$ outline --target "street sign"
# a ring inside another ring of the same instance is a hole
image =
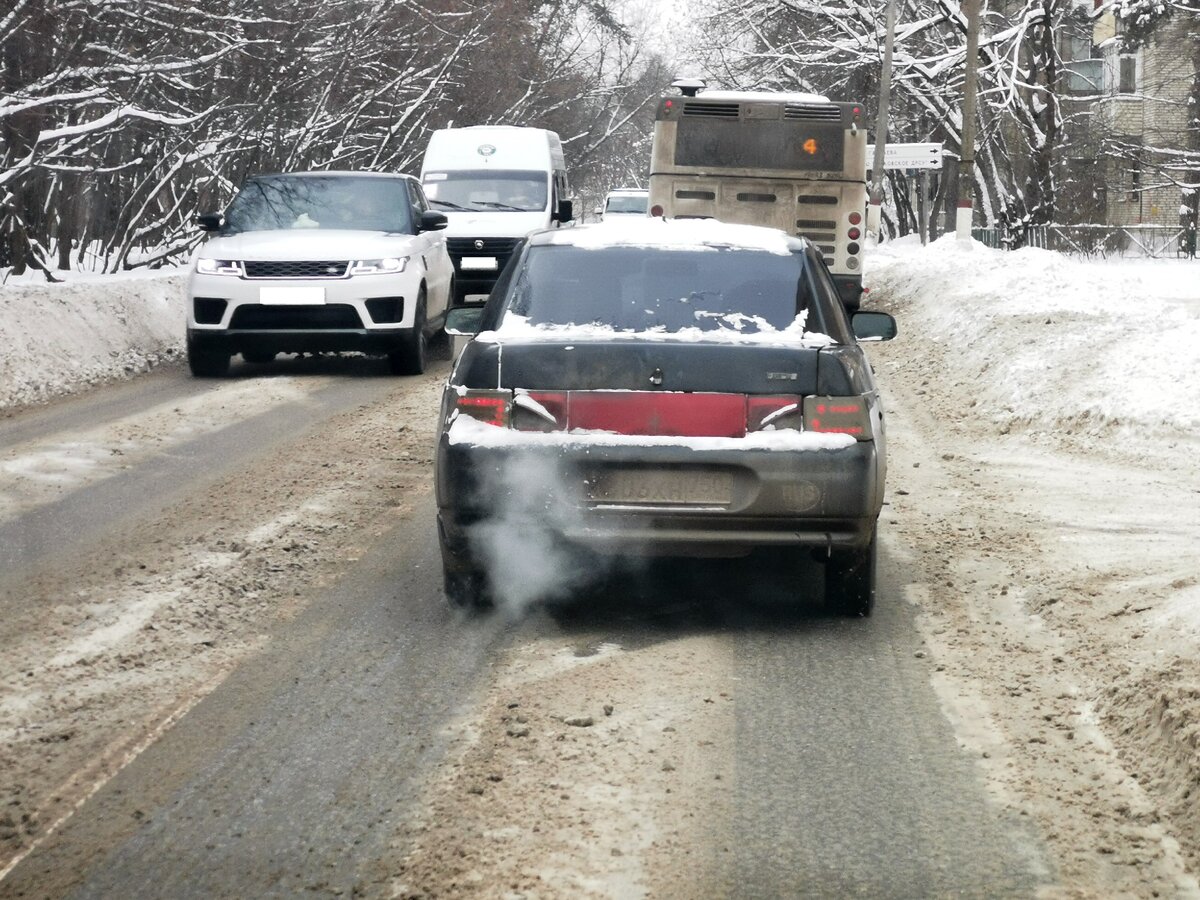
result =
[[[929,169],[940,170],[942,166],[943,143],[894,143],[884,144],[884,166],[888,169]],[[866,150],[867,165],[869,169],[874,159],[875,145],[868,144]]]

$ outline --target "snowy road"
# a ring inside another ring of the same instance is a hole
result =
[[[526,821],[566,819],[545,847],[529,846],[507,861],[479,858],[483,894],[515,877],[556,895],[647,889],[679,896],[727,892],[774,897],[817,886],[826,893],[955,892],[985,885],[1003,893],[1026,893],[1045,868],[1029,825],[994,805],[939,708],[911,606],[888,601],[870,622],[830,619],[770,578],[730,563],[654,568],[646,577],[610,584],[571,609],[463,620],[442,599],[425,458],[411,483],[378,486],[398,516],[359,523],[330,466],[336,432],[401,434],[388,424],[412,419],[419,438],[404,436],[380,458],[420,453],[435,406],[436,376],[417,383],[319,374],[204,383],[166,372],[119,391],[19,418],[4,440],[10,471],[37,472],[58,488],[40,495],[27,476],[4,533],[75,534],[67,557],[61,540],[12,542],[6,552],[6,639],[22,649],[22,665],[5,667],[7,726],[18,741],[4,762],[19,786],[21,808],[41,809],[28,839],[38,843],[0,885],[4,896],[288,896],[349,891],[389,894],[408,869],[422,872],[423,824],[440,805],[437,770],[471,733],[489,738],[489,692],[511,690],[530,720],[530,735],[503,738],[477,794],[467,785],[434,826],[458,828],[508,789],[503,806]],[[303,555],[325,536],[293,532],[292,504],[337,524],[319,555],[334,560],[317,576],[297,574],[288,611],[269,579],[283,557]],[[242,579],[229,576],[261,553],[261,609],[199,636],[193,606],[206,603],[218,617]],[[279,467],[294,466],[296,493],[280,515],[262,507],[267,492],[230,487],[280,477]],[[576,729],[597,744],[559,758],[561,722],[538,716],[592,712],[600,725]],[[569,823],[578,823],[604,851],[598,871],[570,860]],[[207,532],[206,551],[157,562],[164,543],[177,555],[197,529]],[[882,594],[894,598],[909,575],[887,554]],[[809,569],[794,586],[801,596],[819,597],[819,574]],[[510,685],[515,673],[556,683],[534,691]],[[195,428],[173,430],[159,420],[182,408]],[[120,434],[122,466],[108,472],[101,461]],[[47,448],[66,447],[90,465],[67,465]],[[356,473],[361,481],[389,477],[385,466]],[[440,894],[450,871],[434,870],[429,884]],[[104,766],[85,748],[113,748]],[[584,761],[600,765],[597,773],[572,771]],[[224,590],[195,589],[217,576]],[[524,766],[505,754],[534,754]]]
[[[1147,440],[1067,415],[1047,431],[975,407],[1005,387],[1003,361],[1051,335],[1045,315],[961,316],[992,330],[987,341],[948,340],[939,306],[882,291],[905,328],[897,342],[871,349],[889,410],[890,491],[881,524],[881,603],[870,621],[831,620],[805,599],[819,594],[819,573],[714,562],[655,567],[582,596],[574,606],[464,619],[442,601],[430,492],[433,418],[445,362],[421,379],[392,379],[368,362],[300,362],[217,382],[194,382],[173,368],[0,420],[0,873],[0,897],[431,896],[834,896],[1195,897],[1200,831],[1196,800],[1194,657],[1198,472],[1187,438]]]

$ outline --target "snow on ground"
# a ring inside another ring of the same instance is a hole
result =
[[[29,277],[0,283],[0,409],[36,403],[95,384],[143,372],[164,361],[178,359],[182,353],[185,325],[185,269],[163,269],[153,271],[139,270],[119,275],[67,275],[62,283],[49,284]]]
[[[976,402],[975,415],[1003,430],[1020,427],[1034,433],[1071,433],[1079,439],[1102,438],[1135,452],[1197,432],[1200,418],[1200,261],[1164,260],[1078,260],[1038,248],[1006,252],[947,236],[924,248],[913,238],[883,244],[872,253],[866,281],[875,295],[903,297],[911,302],[901,328],[922,330],[930,340],[954,346],[955,372]]]
[[[924,248],[909,237],[873,248],[867,278],[874,291],[911,297],[916,320],[903,323],[905,328],[920,327],[933,339],[958,344],[959,376],[974,383],[983,418],[1002,428],[1020,425],[1035,430],[1068,428],[1130,443],[1194,432],[1200,424],[1200,262],[1168,260],[1079,261],[1035,248],[1008,253],[946,237]],[[184,270],[169,269],[105,276],[77,276],[59,285],[26,280],[0,285],[0,409],[38,402],[99,382],[127,376],[181,355],[184,332]],[[1032,341],[1027,329],[1009,326],[1041,322],[1044,330]]]

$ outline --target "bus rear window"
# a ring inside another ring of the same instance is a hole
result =
[[[787,170],[841,171],[844,162],[843,129],[840,124],[830,125],[807,122],[758,120],[754,122],[697,117],[678,119],[674,165],[682,166]]]

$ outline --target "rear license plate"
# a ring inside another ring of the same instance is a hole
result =
[[[497,257],[462,257],[460,266],[464,270],[497,270]]]
[[[264,305],[321,305],[325,303],[325,288],[320,286],[261,286],[259,290],[259,302]]]
[[[589,501],[598,505],[663,506],[728,506],[732,499],[733,479],[729,472],[710,471],[614,470],[596,473],[586,481],[586,496]]]

